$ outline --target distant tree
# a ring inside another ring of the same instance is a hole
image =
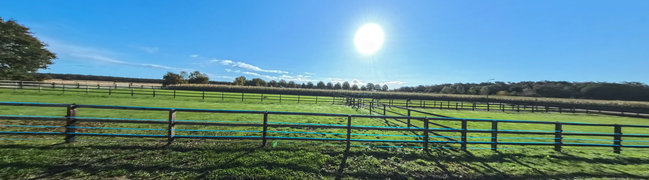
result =
[[[306,88],[307,87],[305,83],[302,83],[302,84],[297,87],[299,88]]]
[[[337,82],[334,87],[333,89],[342,89],[341,83],[339,82]]]
[[[380,91],[381,89],[381,85],[379,84],[375,84],[373,89],[377,91]]]
[[[266,86],[267,83],[262,79],[258,78],[253,78],[255,79],[252,79],[251,85],[254,86]]]
[[[454,94],[456,92],[455,89],[450,86],[444,86],[446,87],[442,88],[441,93],[448,94]]]
[[[295,82],[293,81],[289,81],[288,83],[288,87],[293,88],[297,88],[297,86]]]
[[[483,86],[482,88],[481,86],[480,93],[480,94],[485,95],[486,95],[490,94],[491,88],[490,90],[489,86]]]
[[[350,85],[350,83],[346,81],[345,81],[342,86],[343,89],[348,90],[351,88]]]
[[[472,86],[472,88],[471,86],[467,92],[469,94],[476,94],[474,95],[480,94],[480,87],[478,86]]]
[[[384,84],[381,89],[383,91],[388,91],[389,88],[388,87],[386,84]]]
[[[308,82],[306,85],[306,89],[307,88],[311,89],[314,88],[314,84],[312,82]]]
[[[180,74],[169,72],[163,76],[163,81],[162,85],[164,86],[176,84],[182,84],[186,82],[184,80]]]
[[[189,76],[187,81],[190,83],[195,84],[208,84],[209,82],[209,77],[205,74],[203,74],[198,71],[193,71]]]
[[[367,91],[368,90],[366,86],[364,85],[363,84],[360,88],[360,90],[365,91]]]
[[[358,85],[354,84],[353,86],[352,84],[351,90],[359,90],[359,89]]]
[[[268,86],[273,87],[278,87],[279,85],[277,81],[273,80],[271,80],[268,84]]]
[[[318,82],[316,87],[319,89],[325,89],[326,87],[325,83],[321,81]]]
[[[242,76],[235,78],[235,79],[233,83],[235,85],[237,85],[242,86],[246,84],[246,78],[243,76]]]
[[[374,86],[375,87],[373,83],[367,83],[366,88],[368,88],[366,89],[370,91],[374,90]]]
[[[326,89],[333,89],[334,87],[333,88],[333,83],[332,82],[328,82],[326,85]]]
[[[32,35],[28,28],[23,26],[12,20],[5,21],[0,17],[0,79],[31,80],[35,80],[37,69],[44,69],[48,67],[48,65],[53,64],[52,60],[56,58],[56,55],[45,48],[46,45]]]
[[[285,80],[281,79],[278,84],[279,87],[289,87],[287,82]]]

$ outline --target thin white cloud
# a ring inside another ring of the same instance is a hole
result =
[[[200,56],[196,54],[193,54],[189,56],[192,58],[197,58]]]
[[[222,60],[219,62],[223,65],[229,65],[233,64],[233,61],[229,60]]]
[[[159,48],[157,47],[148,47],[143,46],[139,47],[135,47],[140,50],[148,53],[153,54],[159,51]]]
[[[305,72],[303,73],[310,76],[316,75],[314,74],[316,73]]]
[[[271,73],[284,74],[290,74],[289,72],[280,70],[276,70],[264,69],[254,65],[243,62],[237,61],[227,60],[223,60],[213,59],[207,62],[210,63],[219,63],[226,66],[230,66],[243,69],[245,70],[257,72]]]

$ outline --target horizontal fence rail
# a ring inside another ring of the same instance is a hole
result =
[[[65,142],[69,143],[74,142],[77,136],[165,138],[170,145],[175,139],[227,139],[262,140],[262,147],[270,140],[338,141],[347,143],[348,148],[352,142],[393,143],[412,143],[421,144],[423,148],[428,149],[431,144],[440,144],[444,145],[457,144],[461,145],[460,149],[468,149],[468,145],[490,145],[493,150],[499,149],[499,145],[519,145],[550,146],[559,151],[566,146],[612,147],[615,153],[620,153],[623,148],[649,148],[649,145],[637,144],[644,142],[649,142],[649,134],[629,133],[623,133],[626,128],[643,128],[643,132],[649,129],[649,125],[605,124],[570,122],[527,121],[438,117],[405,116],[354,114],[321,113],[270,111],[234,110],[179,108],[124,106],[47,103],[13,102],[0,102],[0,106],[51,107],[64,108],[66,116],[12,115],[0,115],[0,122],[26,121],[35,122],[64,122],[59,125],[44,125],[0,124],[0,134],[7,135],[29,135],[34,136],[57,135],[64,136]],[[160,111],[167,113],[168,119],[139,119],[96,117],[84,117],[76,116],[81,109],[98,109]],[[241,114],[252,114],[263,115],[259,120],[237,121],[223,121],[189,120],[178,119],[175,114],[179,112],[224,113]],[[336,124],[280,122],[271,121],[273,117],[279,118],[286,115],[301,116],[334,117],[346,119],[346,123]],[[388,118],[402,120],[414,120],[423,123],[423,127],[405,126],[373,126],[358,124],[358,120],[364,119],[379,120]],[[91,126],[81,126],[80,122],[109,123],[147,124],[165,125],[167,128],[134,128]],[[525,129],[512,129],[498,128],[504,124],[541,124],[554,126],[553,130]],[[96,133],[80,132],[89,129],[151,131],[167,132],[163,134]],[[319,132],[277,131],[268,129],[280,127],[319,129],[337,129],[346,130],[346,133],[330,132]],[[192,125],[226,127],[252,127],[261,128],[260,130],[212,129],[178,129],[178,125]],[[611,132],[592,132],[570,131],[563,130],[567,126],[610,128]],[[182,135],[177,132],[226,132],[253,133],[249,135]],[[268,133],[284,134],[325,135],[340,136],[340,138],[301,137],[272,136]],[[351,136],[390,137],[400,137],[417,138],[414,140],[407,140],[351,138]],[[62,131],[46,131],[6,130],[10,128],[46,128],[62,129]],[[429,125],[442,122],[453,122],[460,123],[461,127],[431,127]],[[468,128],[475,123],[489,123],[491,128],[487,129]],[[599,143],[574,143],[570,140],[583,141],[606,141],[613,142],[609,144]],[[517,139],[540,140],[549,140],[541,142],[522,142],[510,141]],[[512,137],[503,135],[543,135],[543,137]],[[364,131],[374,130],[382,133],[352,133],[352,131]],[[415,134],[391,134],[387,132],[410,132]],[[581,137],[607,137],[611,139],[594,139]],[[477,134],[484,134],[489,136],[469,136],[468,133]],[[459,135],[443,135],[439,133],[459,133]],[[476,141],[470,139],[486,139],[490,141]]]
[[[175,97],[201,98],[203,100],[231,100],[267,102],[275,102],[312,103],[316,104],[321,103],[329,103],[333,104],[343,102],[344,96],[321,96],[299,95],[274,94],[252,93],[222,92],[190,90],[185,90],[165,89],[161,86],[118,86],[117,84],[110,86],[98,84],[66,83],[50,83],[31,81],[14,81],[0,80],[0,88],[19,90],[30,90],[50,92],[54,91],[63,93],[68,92],[91,94],[123,95],[138,96],[149,96],[154,97],[158,96]],[[437,100],[409,99],[385,99],[357,98],[366,101],[371,101],[389,105],[410,108],[461,110],[480,111],[534,112],[581,113],[591,113],[630,117],[649,118],[649,112],[643,112],[631,110],[609,110],[582,108],[578,105],[570,106],[541,105],[535,104],[517,104],[498,102],[476,102]]]

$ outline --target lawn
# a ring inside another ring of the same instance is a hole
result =
[[[79,141],[72,144],[62,144],[61,136],[16,136],[2,135],[0,143],[0,179],[18,179],[41,178],[55,179],[68,178],[86,179],[101,178],[136,178],[181,179],[206,178],[235,179],[316,179],[356,178],[363,179],[390,178],[394,179],[449,178],[477,179],[528,178],[629,178],[644,179],[649,178],[649,157],[647,151],[624,149],[622,154],[614,154],[610,148],[567,148],[562,152],[553,152],[551,147],[525,146],[505,147],[497,152],[479,149],[464,151],[447,149],[438,144],[429,152],[414,148],[378,148],[377,145],[396,145],[387,143],[354,143],[352,148],[346,152],[344,143],[313,141],[272,141],[262,149],[259,141],[229,140],[179,140],[170,146],[164,147],[164,139],[145,139],[94,137],[78,137]],[[225,101],[193,99],[177,99],[146,96],[83,94],[61,94],[4,90],[0,92],[0,101],[63,103],[217,109],[367,114],[367,109],[356,110],[343,105],[282,103],[268,102],[261,104],[257,101]],[[455,117],[586,122],[600,123],[647,124],[647,120],[612,116],[547,113],[516,113],[433,110],[433,112]],[[110,117],[148,119],[166,119],[167,113],[126,110],[79,109],[77,116],[90,117]],[[184,120],[217,121],[262,121],[261,115],[198,113],[179,112],[177,118]],[[344,129],[320,129],[274,128],[270,136],[286,136],[343,138]],[[0,106],[0,114],[62,116],[66,111],[62,108],[30,108],[7,106]],[[270,122],[345,124],[345,119],[329,117],[279,116],[270,116]],[[355,130],[352,138],[401,139],[419,139],[411,133],[395,131],[369,131]],[[166,127],[155,125],[117,123],[87,123],[82,126],[102,127],[164,129]],[[373,126],[404,125],[392,119],[354,119],[354,125]],[[63,122],[0,121],[3,125],[50,125],[61,126]],[[259,130],[246,127],[215,127],[185,126],[178,129],[224,130]],[[185,134],[220,135],[258,135],[258,132],[198,132],[186,131]],[[0,130],[60,131],[60,128],[8,127],[4,126]],[[83,129],[87,132],[116,133],[142,133],[142,130]],[[506,129],[543,129],[547,127],[515,125],[502,125]],[[166,131],[146,130],[146,134],[164,134]],[[482,128],[487,125],[470,124],[469,128]],[[287,134],[282,131],[306,132],[303,134]],[[598,129],[576,129],[582,131],[606,131]],[[380,134],[399,136],[367,136],[367,134]],[[450,122],[439,122],[445,125],[458,127]],[[332,134],[308,134],[311,132],[326,132]],[[447,136],[457,136],[456,132]]]

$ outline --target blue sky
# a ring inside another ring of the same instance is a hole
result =
[[[198,70],[208,74],[212,80],[230,81],[241,75],[251,78],[260,77],[267,80],[282,78],[299,82],[314,81],[338,81],[386,83],[391,87],[410,85],[464,82],[482,82],[492,79],[499,81],[528,81],[547,80],[620,82],[625,81],[649,82],[649,1],[354,1],[130,1],[77,1],[71,0],[59,1],[22,0],[1,2],[0,17],[15,20],[28,27],[59,56],[54,65],[44,72],[100,75],[147,78],[160,78],[168,71],[174,72]],[[365,23],[378,23],[385,31],[385,43],[377,53],[371,56],[362,55],[355,49],[353,40],[356,30]]]

